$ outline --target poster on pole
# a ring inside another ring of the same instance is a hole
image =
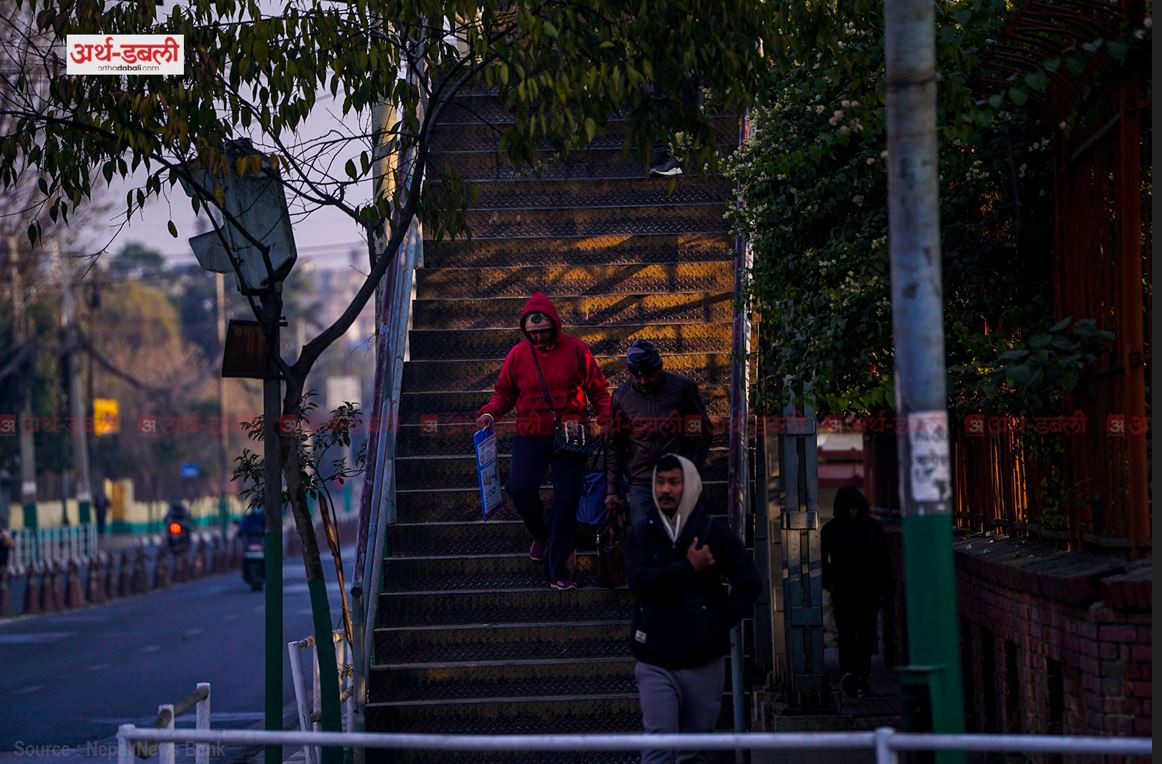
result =
[[[490,427],[476,431],[473,438],[479,487],[481,494],[483,522],[489,519],[500,505],[501,493],[497,456],[497,441],[495,429]]]

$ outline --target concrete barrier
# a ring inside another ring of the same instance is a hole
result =
[[[103,604],[107,599],[105,591],[105,569],[107,556],[103,553],[99,553],[90,560],[88,568],[88,601],[93,604]]]
[[[130,592],[134,594],[142,594],[149,591],[150,587],[146,569],[146,554],[144,546],[137,546],[132,565],[132,574]]]
[[[71,557],[66,564],[65,596],[63,605],[67,609],[86,607],[88,603],[81,583],[80,570],[80,564],[77,558]]]
[[[27,579],[24,604],[22,612],[26,614],[36,614],[41,612],[40,607],[41,601],[40,588],[42,581],[42,568],[41,563],[37,562],[29,566],[27,570]]]
[[[118,572],[119,583],[118,584],[118,597],[124,597],[131,595],[134,589],[134,584],[135,556],[129,549],[123,550],[119,557]]]
[[[58,564],[54,561],[45,565],[41,586],[41,600],[40,607],[42,612],[55,612],[60,610],[63,603],[63,587],[59,579],[58,570]]]
[[[0,618],[6,618],[12,615],[11,599],[10,595],[9,582],[10,573],[8,569],[4,569],[0,571]]]
[[[153,588],[158,589],[171,587],[173,581],[173,569],[171,557],[167,551],[155,546],[154,553],[154,565]]]

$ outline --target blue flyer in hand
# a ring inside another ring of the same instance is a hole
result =
[[[501,486],[499,478],[497,455],[497,440],[495,430],[492,426],[475,432],[473,440],[479,484],[481,495],[483,520],[487,521],[500,505],[501,497]]]

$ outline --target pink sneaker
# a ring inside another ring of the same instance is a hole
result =
[[[550,583],[550,588],[556,590],[572,590],[577,588],[576,583],[571,579],[566,578],[556,580]]]
[[[529,558],[536,562],[542,562],[545,557],[545,543],[539,540],[534,539],[529,549]]]

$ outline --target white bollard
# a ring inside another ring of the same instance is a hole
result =
[[[176,747],[173,741],[159,744],[158,755],[159,764],[175,764],[176,760]],[[175,722],[174,706],[171,704],[164,704],[158,706],[158,711],[159,715],[165,715],[166,721],[165,725],[162,729],[174,730]]]
[[[204,692],[204,696],[196,705],[196,728],[200,730],[209,730],[211,725],[211,683],[197,683],[197,691]],[[208,744],[200,743],[195,746],[195,764],[210,764],[210,750]]]

